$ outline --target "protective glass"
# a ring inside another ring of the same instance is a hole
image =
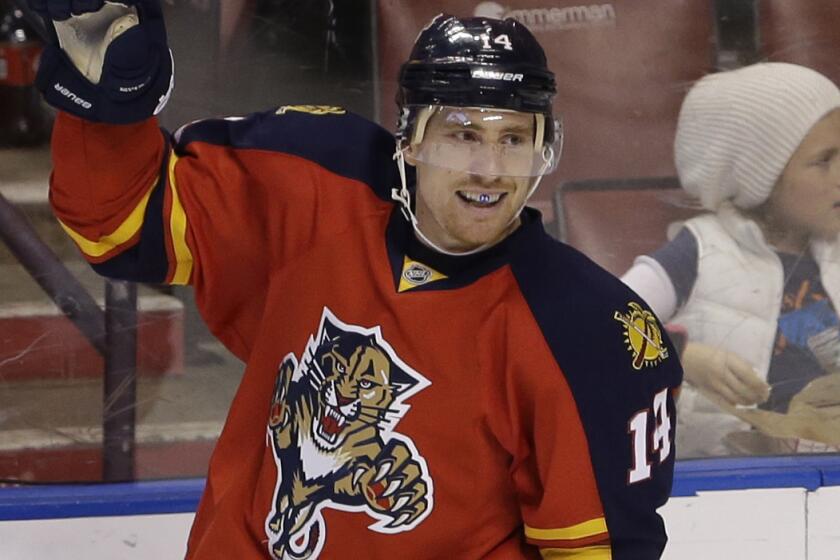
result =
[[[486,176],[535,177],[551,173],[556,167],[563,135],[558,130],[551,144],[544,143],[546,125],[555,127],[555,122],[548,123],[542,114],[495,109],[442,106],[423,107],[418,113],[411,143],[411,154],[415,160],[438,167]]]

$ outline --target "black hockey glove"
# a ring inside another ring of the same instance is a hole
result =
[[[54,41],[47,45],[42,55],[35,83],[48,103],[59,109],[91,121],[124,124],[141,121],[159,112],[167,101],[173,85],[173,64],[167,41],[162,11],[158,0],[126,0],[120,3],[97,0],[29,0],[30,6],[44,18],[47,27],[55,30]]]

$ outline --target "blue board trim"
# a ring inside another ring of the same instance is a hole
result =
[[[0,488],[0,521],[19,520],[182,513],[191,513],[195,511],[205,485],[205,479],[186,479],[112,484],[105,483]],[[823,486],[840,486],[840,456],[803,456],[705,459],[677,461],[672,496],[677,497],[693,496],[702,491],[755,489],[760,488],[804,488],[811,491]]]
[[[16,520],[85,517],[136,515],[178,513],[193,513],[196,509],[205,484],[205,479],[186,479],[129,483],[112,483],[17,487],[0,489],[0,520]]]
[[[840,464],[838,464],[822,469],[823,481],[823,486],[840,486]]]
[[[813,455],[808,456],[750,457],[685,460],[676,462],[674,481],[671,495],[675,497],[692,496],[701,491],[722,490],[738,490],[760,488],[795,488],[800,487],[812,491],[822,486],[831,486],[840,485],[840,455]]]
[[[840,468],[840,455],[796,455],[765,457],[729,457],[701,459],[684,459],[676,462],[676,472],[692,472],[736,468],[740,469],[796,467],[809,466],[817,468]]]
[[[808,467],[782,467],[778,468],[737,469],[727,469],[706,471],[684,472],[675,475],[671,496],[676,497],[695,496],[699,491],[756,489],[761,488],[803,488],[812,491],[822,486],[822,477],[819,469]]]

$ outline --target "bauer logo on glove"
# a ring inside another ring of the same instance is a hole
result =
[[[159,3],[154,0],[129,1],[120,3],[98,1],[76,2],[69,0],[30,0],[30,5],[55,29],[55,37],[42,56],[36,83],[49,103],[59,109],[91,121],[125,124],[143,120],[159,112],[167,101],[173,85],[173,70],[172,57],[167,44],[165,28]]]
[[[87,110],[90,110],[92,107],[92,103],[81,98],[60,84],[61,83],[56,82],[53,87],[57,91],[62,95],[69,99],[72,102],[78,105]]]

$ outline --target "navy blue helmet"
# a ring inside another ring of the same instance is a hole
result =
[[[553,122],[552,100],[556,92],[554,75],[548,68],[545,53],[533,34],[522,24],[511,18],[502,20],[483,17],[459,18],[446,14],[440,14],[419,34],[408,60],[400,68],[397,101],[400,112],[398,136],[405,139],[410,135],[411,121],[411,108],[432,105],[504,109],[543,114],[549,124]],[[546,142],[553,142],[554,126],[545,126]]]

